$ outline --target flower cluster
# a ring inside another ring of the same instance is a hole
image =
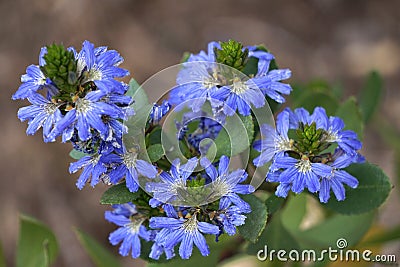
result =
[[[244,47],[239,43],[231,40],[227,42],[220,43],[214,42],[209,43],[207,53],[203,51],[196,55],[191,54],[177,78],[177,86],[171,91],[169,100],[171,104],[177,104],[186,103],[191,107],[194,112],[199,112],[206,100],[210,102],[215,114],[221,114],[231,116],[235,114],[236,110],[242,115],[250,115],[251,105],[257,108],[263,107],[266,103],[265,95],[279,103],[285,102],[283,95],[289,95],[292,89],[290,85],[281,83],[280,81],[290,78],[291,74],[290,70],[286,69],[276,69],[274,63],[274,55],[255,46]],[[258,61],[256,71],[250,69],[248,63],[252,57]]]
[[[358,139],[356,133],[350,130],[344,130],[344,121],[337,117],[328,117],[323,107],[317,107],[311,115],[303,107],[291,111],[288,107],[277,116],[276,129],[268,125],[262,125],[261,131],[264,138],[255,142],[254,148],[262,153],[254,161],[255,166],[261,166],[272,160],[272,164],[267,175],[267,181],[278,182],[276,195],[285,198],[290,190],[296,193],[300,193],[306,188],[313,193],[318,193],[320,201],[326,203],[330,197],[331,189],[339,201],[345,200],[345,189],[343,183],[353,188],[358,187],[358,180],[342,169],[353,163],[361,163],[365,159],[357,152],[361,147],[361,143]]]
[[[131,203],[113,206],[114,211],[106,211],[105,215],[106,219],[121,227],[109,235],[110,242],[115,245],[121,242],[120,254],[126,256],[132,249],[132,257],[137,258],[140,253],[140,244],[139,237],[145,240],[154,242],[149,255],[150,258],[157,259],[165,252],[167,260],[175,256],[174,247],[180,243],[179,254],[181,258],[187,259],[191,256],[194,244],[203,256],[207,256],[210,252],[204,235],[213,235],[217,237],[224,233],[231,235],[236,234],[236,227],[244,224],[246,216],[243,214],[251,212],[249,204],[242,200],[238,194],[251,194],[255,189],[250,185],[241,184],[247,177],[247,173],[240,169],[232,172],[228,171],[229,158],[223,155],[219,162],[218,169],[206,158],[201,158],[200,163],[205,169],[207,178],[199,177],[193,172],[198,164],[197,158],[192,158],[185,164],[181,164],[178,158],[174,161],[169,172],[163,171],[160,176],[162,182],[148,182],[145,189],[153,193],[153,198],[149,199],[147,203],[142,202],[139,210]],[[202,205],[179,205],[175,206],[166,203],[172,203],[176,200],[187,201],[186,195],[190,190],[203,185],[209,185],[213,188],[212,192],[218,195],[218,200]]]
[[[74,173],[83,168],[83,170],[77,182],[77,187],[81,190],[88,181],[94,186],[101,181],[115,184],[125,177],[129,189],[133,192],[138,189],[138,173],[150,177],[155,177],[157,173],[156,168],[146,161],[137,159],[137,150],[128,150],[123,146],[122,137],[128,130],[122,122],[135,113],[130,105],[133,101],[132,97],[126,95],[128,86],[124,83],[115,79],[129,75],[128,71],[117,66],[124,60],[116,50],[109,50],[105,47],[96,47],[91,43],[85,40],[79,53],[72,47],[67,49],[60,45],[53,45],[42,48],[39,58],[39,66],[32,65],[27,68],[27,73],[21,77],[22,84],[14,95],[12,99],[27,99],[32,105],[21,108],[18,112],[18,118],[23,121],[28,120],[27,134],[33,134],[43,127],[43,137],[45,142],[54,142],[58,136],[62,136],[62,142],[71,142],[75,150],[82,152],[86,155],[70,165],[70,172]],[[164,110],[161,115],[157,113],[157,120],[166,112]]]

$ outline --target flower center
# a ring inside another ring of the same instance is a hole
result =
[[[231,192],[231,188],[228,183],[227,183],[219,177],[212,183],[213,185],[213,192],[217,194],[218,196],[222,196],[226,195]]]
[[[137,154],[136,152],[128,152],[124,154],[122,158],[123,158],[123,162],[128,168],[132,168],[136,166]]]
[[[90,110],[91,110],[91,102],[89,100],[81,98],[78,98],[76,101],[75,106],[78,113],[85,113]]]
[[[198,223],[195,213],[193,216],[189,218],[184,222],[182,226],[185,232],[191,232],[191,233],[197,230],[198,228]]]
[[[310,171],[312,169],[311,162],[307,159],[302,159],[297,163],[296,162],[295,167],[300,171],[298,172],[302,172],[303,174]]]
[[[54,104],[46,104],[44,107],[44,112],[45,110],[46,114],[50,115],[54,114],[54,113],[58,108],[58,106]]]
[[[337,134],[337,132],[333,132],[330,128],[326,134],[326,142],[334,142],[338,140],[339,138]]]
[[[248,86],[237,77],[235,77],[231,86],[231,91],[236,94],[242,94],[249,89]]]

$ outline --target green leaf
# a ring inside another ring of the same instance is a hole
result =
[[[100,200],[101,205],[102,204],[123,204],[129,202],[131,202],[142,197],[145,193],[140,189],[136,192],[133,193],[129,191],[127,187],[125,182],[113,186],[111,187],[106,191],[105,191]]]
[[[5,258],[1,244],[0,245],[0,267],[6,267],[6,263]]]
[[[69,154],[70,157],[77,160],[81,159],[83,157],[89,155],[83,152],[78,151],[74,149],[72,149]]]
[[[336,116],[342,118],[345,124],[345,129],[352,130],[356,132],[359,138],[362,138],[364,125],[363,126],[362,118],[359,107],[358,106],[354,97],[349,97],[344,103],[339,106],[336,112]]]
[[[382,79],[378,72],[374,71],[369,74],[366,83],[363,90],[360,93],[359,98],[360,104],[360,108],[364,123],[369,122],[371,118],[378,108],[380,103],[382,92],[382,83],[383,85]]]
[[[319,106],[324,107],[328,115],[330,115],[334,114],[339,105],[339,103],[337,99],[333,96],[324,92],[319,92],[307,91],[302,94],[301,95],[298,99],[294,100],[294,108],[297,108],[302,107],[306,109],[310,112],[313,112],[314,108]]]
[[[271,195],[265,202],[269,214],[272,214],[279,210],[279,209],[283,204],[285,202],[285,198],[278,197],[275,195]]]
[[[332,195],[328,203],[323,205],[342,214],[358,214],[368,212],[380,206],[387,198],[391,190],[391,185],[388,178],[382,170],[378,166],[368,163],[363,164],[354,164],[345,169],[346,171],[358,179],[359,183],[358,187],[354,189],[348,188],[346,190],[346,199],[343,201],[337,201],[335,197]]]
[[[375,217],[375,212],[371,212],[358,215],[354,215],[352,216],[337,214],[329,218],[323,222],[312,228],[297,234],[296,236],[299,241],[300,239],[304,248],[326,249],[328,247],[336,248],[336,241],[341,238],[345,238],[348,244],[347,247],[357,244],[369,229]]]
[[[152,145],[147,148],[147,152],[151,162],[155,162],[162,158],[164,155],[164,150],[162,145],[160,144],[155,144],[153,145]]]
[[[45,267],[50,265],[55,260],[58,253],[58,246],[55,235],[53,233],[48,227],[35,219],[24,215],[20,215],[20,225],[19,236],[16,255],[17,256],[16,263],[16,267]]]
[[[256,242],[263,231],[266,225],[268,214],[267,207],[264,202],[260,200],[260,199],[253,195],[243,195],[242,198],[245,201],[250,204],[252,212],[246,215],[245,224],[238,227],[239,233],[247,240],[253,243]]]
[[[251,116],[240,116],[235,116],[227,117],[225,127],[218,135],[215,141],[217,152],[217,158],[223,155],[232,156],[236,155],[242,152],[248,148],[252,142],[254,135],[254,127],[253,120]]]
[[[132,78],[129,84],[130,87],[126,95],[132,96],[135,102],[130,106],[135,110],[135,115],[128,118],[128,120],[124,121],[125,124],[128,128],[128,134],[125,134],[123,138],[124,144],[130,144],[135,146],[139,145],[142,150],[145,146],[145,139],[144,132],[146,125],[148,121],[149,115],[153,106],[154,105],[150,104],[146,93],[140,85]],[[127,147],[128,150],[133,147]]]
[[[115,258],[113,254],[107,249],[100,244],[94,239],[90,236],[79,229],[74,229],[79,241],[94,263],[96,267],[118,267],[122,266],[117,258]]]
[[[273,216],[265,228],[257,242],[253,244],[251,243],[247,246],[246,252],[251,255],[257,255],[258,250],[264,250],[267,245],[268,251],[275,250],[283,249],[287,251],[294,249],[298,249],[299,245],[293,236],[285,227],[282,223],[281,211],[277,211]]]

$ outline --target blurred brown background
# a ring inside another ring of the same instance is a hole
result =
[[[26,123],[20,123],[16,117],[17,109],[27,103],[11,101],[11,94],[20,86],[19,78],[29,64],[37,64],[40,47],[55,42],[62,42],[67,46],[74,46],[79,49],[83,40],[90,40],[97,46],[106,45],[119,51],[125,59],[123,65],[140,82],[166,67],[178,63],[184,50],[196,52],[205,48],[209,41],[234,38],[247,45],[265,43],[275,55],[281,67],[290,67],[293,72],[292,81],[307,81],[317,76],[332,82],[340,82],[348,89],[347,94],[354,93],[360,89],[368,70],[377,69],[383,75],[385,82],[384,103],[379,111],[388,117],[400,131],[400,44],[400,1],[392,0],[379,1],[347,0],[236,1],[220,0],[179,1],[87,0],[40,0],[35,1],[19,0],[0,0],[0,85],[2,92],[0,96],[1,150],[0,225],[0,236],[10,267],[14,264],[14,255],[17,238],[19,212],[29,214],[43,221],[53,229],[59,239],[61,254],[54,266],[93,266],[75,237],[72,228],[77,227],[93,235],[117,254],[117,250],[107,244],[108,233],[115,228],[103,219],[103,213],[106,208],[98,204],[99,198],[106,187],[86,188],[81,192],[75,186],[77,175],[68,175],[70,145],[66,144],[43,144],[40,133],[33,137],[25,135]],[[381,142],[373,129],[368,128],[369,133],[365,137],[367,159],[382,166],[390,177],[394,177],[393,164],[393,152]],[[399,197],[393,194],[381,210],[380,219],[385,225],[393,225],[399,221]],[[399,256],[400,244],[392,246],[389,250]],[[126,265],[134,266],[138,263],[126,258]]]

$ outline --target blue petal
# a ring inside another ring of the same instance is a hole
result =
[[[276,192],[275,193],[276,196],[286,198],[291,187],[291,184],[287,183],[281,183],[277,188]]]
[[[209,248],[203,235],[199,234],[201,233],[197,231],[194,231],[193,240],[195,244],[198,248],[202,256],[206,256],[210,254]]]
[[[138,160],[136,161],[136,165],[137,171],[142,175],[151,178],[155,178],[157,175],[157,169],[151,164],[143,160]]]
[[[210,224],[211,223],[202,222],[198,222],[198,228],[202,233],[207,234],[215,234],[215,235],[219,233],[219,229],[218,226]]]
[[[321,185],[319,195],[320,202],[325,203],[327,203],[330,197],[330,181],[328,179],[324,178],[321,181]]]
[[[149,224],[151,228],[170,228],[175,229],[181,226],[183,223],[181,220],[173,218],[163,217],[153,217],[149,219]]]
[[[341,182],[344,183],[352,188],[356,188],[357,187],[359,182],[358,181],[357,179],[345,171],[339,170],[337,170],[333,173],[335,173],[334,179],[336,179]]]
[[[183,236],[182,242],[179,248],[179,255],[180,255],[182,259],[189,259],[192,254],[193,246],[193,235],[190,233],[185,233]]]
[[[130,219],[122,215],[117,215],[110,211],[106,211],[105,214],[105,218],[106,220],[115,224],[119,226],[123,226],[128,224],[131,223]]]
[[[334,193],[338,201],[341,201],[345,199],[345,190],[343,184],[336,179],[331,179],[331,186],[332,190]]]
[[[136,170],[134,169],[136,168],[130,168],[126,174],[126,178],[125,176],[126,181],[126,185],[130,192],[136,192],[138,189],[139,188],[138,183],[138,175]]]
[[[207,174],[211,179],[213,181],[218,177],[218,173],[216,169],[209,160],[208,158],[204,157],[200,159],[201,166],[204,167],[207,173]]]
[[[82,50],[84,51],[85,55],[85,61],[88,68],[88,70],[92,69],[92,68],[95,63],[94,46],[93,44],[88,41],[84,41]]]
[[[109,235],[109,240],[112,245],[116,245],[126,238],[126,237],[128,233],[128,229],[124,227],[120,227]]]

